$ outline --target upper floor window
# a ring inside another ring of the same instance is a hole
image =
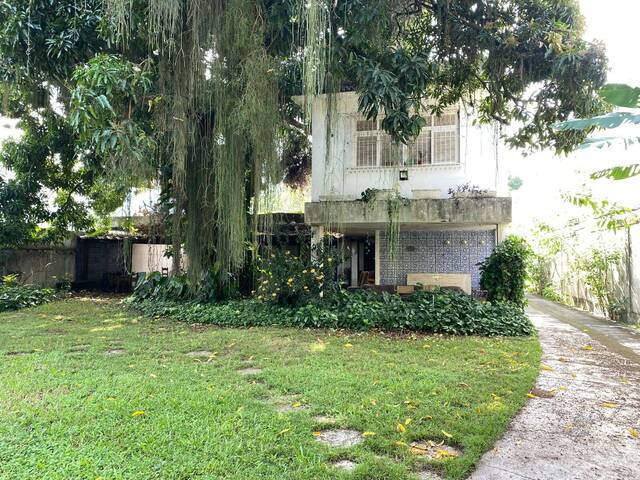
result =
[[[447,112],[440,116],[431,116],[427,118],[427,126],[423,128],[420,134],[406,145],[396,144],[392,141],[391,136],[384,131],[381,126],[381,121],[356,120],[356,167],[378,167],[436,165],[454,165],[459,163],[459,113],[455,112]]]

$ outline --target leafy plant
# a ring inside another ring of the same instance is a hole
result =
[[[28,307],[35,306],[48,302],[56,298],[56,293],[54,289],[48,288],[43,288],[31,285],[20,285],[13,282],[13,279],[6,280],[7,277],[3,277],[3,282],[0,286],[0,312],[11,310],[15,310]]]
[[[622,255],[619,251],[593,248],[587,253],[579,257],[575,261],[575,267],[581,274],[585,283],[595,298],[600,309],[604,313],[611,319],[615,319],[617,315],[616,310],[617,300],[614,293],[615,285],[613,284],[612,269],[622,260]]]
[[[462,197],[470,197],[474,198],[481,197],[487,194],[489,190],[483,189],[476,185],[472,185],[468,182],[458,185],[455,187],[449,188],[448,193],[451,198]]]
[[[509,301],[522,308],[526,305],[525,288],[527,277],[527,264],[531,254],[531,249],[527,242],[522,238],[511,234],[500,244],[496,248],[492,254],[480,264],[481,280],[480,287],[488,292],[488,300],[492,302]]]
[[[363,291],[355,292],[340,291],[329,300],[316,299],[296,306],[266,302],[255,299],[238,300],[220,304],[161,302],[150,300],[132,300],[132,306],[148,315],[167,316],[195,323],[207,323],[226,326],[290,326],[302,328],[342,328],[354,330],[364,330],[379,329],[393,331],[414,331],[457,335],[520,336],[531,335],[534,331],[532,324],[519,306],[508,302],[479,302],[467,295],[450,290],[420,291],[405,299],[393,294]]]
[[[311,252],[303,248],[300,255],[293,255],[289,250],[275,249],[258,258],[256,268],[260,275],[258,284],[255,294],[259,300],[280,305],[298,306],[313,299],[330,298],[340,290],[340,286],[336,278],[336,267],[344,258],[345,253],[339,249],[320,243],[311,247]]]

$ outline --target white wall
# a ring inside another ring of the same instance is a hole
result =
[[[496,152],[501,148],[496,141],[494,126],[472,126],[473,118],[462,110],[460,117],[460,165],[450,166],[418,166],[401,168],[409,170],[409,181],[398,181],[398,167],[355,167],[355,121],[359,116],[357,109],[358,94],[352,93],[337,94],[333,124],[330,134],[330,142],[327,142],[327,96],[320,96],[315,100],[312,119],[313,150],[312,169],[312,201],[335,199],[357,199],[366,188],[389,189],[399,188],[401,196],[413,199],[413,190],[439,189],[442,197],[446,197],[449,188],[468,182],[483,189],[498,191],[499,195],[506,194],[502,179],[496,179]],[[328,147],[329,155],[325,155]]]
[[[172,259],[164,256],[167,249],[170,248],[170,245],[156,244],[132,244],[132,266],[131,271],[135,273],[143,272],[162,271],[162,268],[166,268],[171,272],[172,263]]]

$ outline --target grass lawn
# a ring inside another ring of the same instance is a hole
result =
[[[96,302],[74,299],[0,315],[0,479],[221,479],[410,479],[430,463],[447,478],[463,478],[500,434],[523,404],[537,374],[540,352],[536,338],[498,339],[355,334],[275,328],[231,329],[192,326],[164,320],[142,318],[122,308],[115,300]],[[443,441],[464,451],[460,457],[432,461],[413,453],[407,445],[416,440]],[[318,431],[335,428],[348,428],[367,433],[362,444],[348,448],[329,447],[318,442]],[[347,458],[358,464],[352,472],[337,470],[330,463]],[[336,425],[321,424],[315,415],[333,416]],[[262,369],[255,375],[243,375],[237,371],[251,367]]]

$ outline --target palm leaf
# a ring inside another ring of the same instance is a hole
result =
[[[634,87],[624,84],[606,84],[599,92],[600,96],[609,103],[616,106],[626,108],[636,108],[640,107],[640,88]]]
[[[606,178],[614,180],[621,180],[630,178],[635,176],[640,175],[640,164],[632,164],[630,165],[622,166],[618,166],[601,170],[591,174],[591,178],[595,180],[596,179]]]

